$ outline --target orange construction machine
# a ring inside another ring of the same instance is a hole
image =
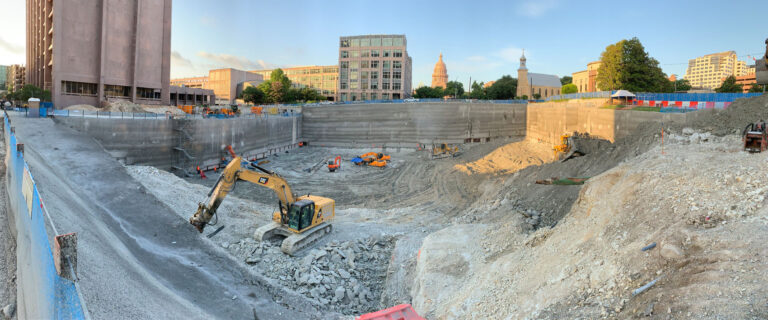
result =
[[[758,123],[751,123],[746,126],[742,134],[744,145],[744,150],[753,153],[758,153],[764,151],[768,148],[768,136],[766,128],[766,123],[761,119]]]
[[[334,160],[329,160],[328,163],[328,168],[330,172],[334,172],[339,169],[341,168],[341,156],[337,156]]]
[[[382,153],[369,152],[362,155],[354,158],[350,161],[358,165],[364,165],[378,167],[386,167],[387,163],[391,158],[391,156],[382,154]]]

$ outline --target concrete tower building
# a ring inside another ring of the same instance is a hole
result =
[[[144,104],[169,104],[170,60],[171,0],[144,0],[126,1],[104,0],[27,0],[27,69],[26,78],[28,83],[51,91],[53,101],[56,108],[62,108],[75,104],[87,104],[98,106],[103,102],[113,98],[123,99]]]
[[[732,75],[737,77],[746,75],[748,69],[745,61],[738,60],[737,54],[733,51],[724,52],[711,54],[689,60],[689,64],[685,74],[684,79],[688,80],[693,88],[715,89],[722,85],[722,79]]]
[[[410,97],[412,93],[411,80],[412,60],[407,51],[407,43],[405,35],[365,35],[361,36],[340,37],[339,59],[338,96],[337,101],[378,100],[403,99]]]
[[[434,68],[432,79],[431,87],[433,88],[438,87],[447,88],[448,76],[446,66],[442,59],[443,56],[441,52],[439,59]]]

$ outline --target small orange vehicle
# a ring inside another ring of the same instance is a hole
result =
[[[341,156],[337,156],[334,160],[329,160],[328,162],[328,166],[329,172],[334,172],[339,169],[340,169],[341,165]]]

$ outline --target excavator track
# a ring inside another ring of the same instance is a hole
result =
[[[281,251],[289,255],[290,255],[312,244],[332,231],[332,225],[328,223],[322,223],[308,231],[306,231],[300,234],[293,234],[284,239],[281,246]]]

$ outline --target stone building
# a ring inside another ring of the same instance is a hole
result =
[[[172,86],[177,86],[200,89],[207,89],[212,90],[215,104],[220,105],[227,105],[235,103],[237,98],[248,85],[256,86],[263,81],[263,76],[257,73],[230,68],[223,68],[210,70],[208,76],[184,78],[173,79],[169,81]]]
[[[516,97],[519,99],[525,95],[528,99],[533,99],[536,94],[540,95],[540,99],[545,99],[551,96],[559,95],[562,86],[559,77],[555,75],[551,75],[536,73],[529,73],[526,64],[527,59],[524,57],[524,51],[520,59],[520,66],[518,70],[518,81]]]
[[[442,59],[443,56],[441,52],[439,59],[434,68],[432,76],[432,80],[431,87],[433,88],[440,87],[445,88],[447,87],[448,77],[446,66]]]
[[[6,87],[8,91],[17,91],[21,90],[26,83],[26,77],[25,73],[26,69],[24,65],[12,65],[7,67],[6,72]]]
[[[579,93],[586,92],[595,92],[599,91],[596,82],[598,71],[600,67],[601,63],[600,61],[590,62],[587,66],[587,70],[576,72],[572,74],[572,83],[577,86]]]
[[[123,99],[143,104],[168,104],[170,97],[171,0],[113,1],[105,0],[74,1],[26,0],[27,63],[26,78],[28,83],[50,91],[55,108],[62,108],[75,104],[87,104],[97,106],[110,99]]]

